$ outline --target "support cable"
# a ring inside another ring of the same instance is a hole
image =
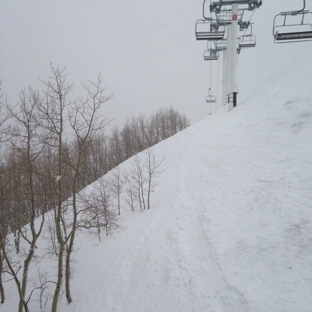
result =
[[[212,61],[208,62],[210,63],[210,89],[212,85]]]
[[[217,90],[216,95],[218,96],[219,82],[219,77],[220,63],[220,57],[218,60],[218,66],[217,81]]]
[[[212,61],[208,62],[210,63],[210,83],[209,84],[211,90],[212,84]],[[210,18],[212,18],[212,13],[210,10]],[[211,1],[213,0],[210,0],[210,4],[211,6]],[[210,45],[210,50],[211,48],[211,43]]]

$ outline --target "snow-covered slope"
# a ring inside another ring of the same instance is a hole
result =
[[[75,272],[72,283],[73,303],[68,306],[64,297],[60,303],[59,312],[98,312],[102,311],[135,312],[189,312],[193,311],[240,312],[276,312],[280,311],[305,312],[311,311],[312,303],[312,130],[312,49],[279,70],[272,77],[256,87],[239,107],[230,112],[224,110],[211,116],[156,146],[153,151],[158,159],[166,155],[161,169],[166,169],[160,177],[158,187],[153,195],[151,210],[142,212],[123,212],[124,225],[128,228],[101,242],[80,233],[78,237]],[[11,287],[7,302],[0,307],[0,311],[16,311],[16,298]],[[130,166],[130,160],[120,166],[125,168]]]

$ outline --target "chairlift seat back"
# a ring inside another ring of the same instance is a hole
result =
[[[206,20],[198,20],[197,22],[196,20],[195,31],[196,39],[199,40],[219,40],[224,38],[225,33],[225,29],[223,26],[220,30],[215,29],[211,29],[211,22]]]
[[[211,92],[211,88],[208,89],[208,94],[206,98],[206,103],[215,103],[216,101],[216,96],[212,95]]]
[[[218,60],[218,55],[204,55],[204,60],[207,61]]]
[[[218,55],[219,57],[218,52],[217,54],[215,50],[208,49],[210,50],[205,50],[204,53],[204,59],[205,61],[218,60]]]
[[[196,33],[196,39],[199,40],[219,40],[224,38],[225,31],[199,31],[197,32]]]
[[[221,39],[223,40],[216,40],[215,42],[215,46],[217,51],[223,51],[227,50],[227,40],[225,39]]]
[[[241,36],[240,40],[239,41],[239,47],[242,48],[252,48],[256,46],[256,37],[253,35],[248,35],[244,36]]]
[[[206,98],[206,103],[215,103],[216,101],[216,97],[212,95],[208,95]]]

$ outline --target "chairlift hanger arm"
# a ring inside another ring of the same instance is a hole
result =
[[[202,14],[204,19],[211,20],[213,19],[211,17],[207,17],[205,14],[205,6],[206,0],[204,0],[203,5],[203,9]]]
[[[222,8],[220,11],[216,12],[216,18],[219,22],[221,25],[221,23],[227,25],[231,24],[232,22],[232,8]],[[244,10],[239,9],[238,11],[237,18],[239,24],[242,21],[244,13]]]
[[[306,4],[306,0],[303,0],[303,8],[299,11],[297,12],[303,12],[305,9]]]
[[[239,21],[238,24],[240,26],[239,29],[240,31],[244,31],[243,30],[248,28],[250,24],[250,22],[248,21]]]
[[[306,0],[303,0],[303,8],[301,10],[297,10],[284,12],[280,12],[280,14],[291,15],[295,15],[306,12],[304,11],[306,6]]]
[[[245,10],[249,10],[251,11],[255,9],[260,7],[262,4],[262,0],[220,0],[217,2],[213,2],[210,7],[210,11],[215,11],[220,12],[222,6],[237,4],[240,5],[248,5],[248,8],[245,8]]]
[[[305,0],[303,0],[303,8],[301,10],[295,11],[285,12],[281,12],[281,14],[287,13],[293,15],[295,15],[299,13],[300,15],[300,13],[304,13],[305,5]]]

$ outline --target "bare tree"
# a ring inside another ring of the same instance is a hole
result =
[[[119,166],[118,166],[112,170],[110,178],[108,183],[110,191],[115,199],[116,199],[117,203],[118,214],[120,215],[121,213],[121,195],[125,181],[123,176],[120,170]]]
[[[38,231],[35,226],[36,210],[36,202],[37,198],[35,189],[36,185],[36,166],[35,162],[42,152],[45,145],[40,140],[38,133],[38,117],[36,109],[36,105],[33,97],[24,91],[21,91],[20,96],[20,106],[15,108],[8,107],[11,115],[15,121],[15,127],[12,133],[13,140],[11,142],[19,154],[19,158],[22,162],[21,165],[25,168],[24,173],[24,183],[22,191],[22,203],[24,207],[26,219],[24,224],[19,224],[18,231],[26,242],[29,243],[29,250],[25,257],[21,282],[18,281],[17,286],[19,290],[20,298],[19,307],[18,311],[21,312],[28,309],[27,302],[25,297],[26,293],[29,267],[34,255],[37,240],[42,230],[44,222],[44,214],[42,218]],[[21,226],[28,222],[31,234],[29,239],[22,229]],[[9,266],[12,276],[16,272]],[[2,248],[2,253],[6,253],[5,248]]]
[[[120,137],[120,135],[118,127],[115,127],[112,131],[112,133],[109,139],[109,144],[110,150],[109,159],[110,167],[113,168],[117,166],[125,160],[126,160],[125,156]]]
[[[3,257],[2,250],[0,247],[0,286],[1,304],[3,304],[5,300],[5,294],[4,290],[2,277],[3,273]],[[1,242],[1,245],[5,244],[3,243],[5,242]],[[2,235],[1,236],[2,238]]]
[[[3,246],[5,252],[5,239],[7,235],[8,231],[8,213],[6,204],[5,191],[5,182],[3,171],[3,165],[2,163],[0,174],[0,241],[1,239],[0,245]],[[4,258],[2,248],[0,248],[0,296],[1,304],[4,303],[5,299],[5,293],[3,283]]]
[[[145,169],[147,176],[146,180],[147,182],[146,190],[147,196],[147,207],[148,211],[150,208],[150,204],[151,192],[155,192],[154,191],[155,188],[158,183],[158,178],[165,169],[161,170],[160,171],[160,167],[165,159],[165,157],[161,157],[163,158],[159,161],[156,161],[155,154],[154,156],[153,151],[151,147],[144,152],[147,156],[147,158],[145,164]]]
[[[149,148],[140,155],[135,155],[132,160],[132,164],[130,170],[125,173],[126,177],[126,193],[125,202],[129,205],[133,211],[138,203],[140,210],[150,209],[151,205],[150,204],[151,194],[154,190],[158,182],[158,178],[164,170],[160,170],[160,167],[163,162],[165,158],[164,156],[159,162],[156,159],[151,148]],[[143,156],[145,153],[145,159]]]
[[[137,187],[137,186],[134,182],[130,174],[126,171],[125,174],[125,186],[124,188],[125,194],[123,197],[124,200],[133,212],[135,210],[138,202],[139,198]]]
[[[109,170],[107,157],[108,147],[108,138],[104,131],[99,131],[92,142],[92,155],[93,155],[92,159],[93,167],[93,177],[94,177],[93,181],[95,181],[100,177],[104,175]]]
[[[38,292],[39,293],[37,301],[39,302],[39,305],[40,311],[47,311],[48,307],[47,308],[47,304],[52,295],[50,293],[50,288],[51,284],[56,285],[54,281],[49,280],[49,275],[48,271],[44,270],[43,273],[38,267],[37,269],[37,280],[35,280],[32,284],[32,290],[29,296],[28,301],[28,303],[31,298],[34,292]]]
[[[14,107],[8,105],[0,87],[0,143],[5,142],[6,152],[1,154],[0,189],[0,286],[1,303],[5,300],[2,278],[3,268],[13,276],[20,297],[19,312],[29,310],[28,304],[35,293],[42,309],[46,308],[48,292],[52,298],[51,312],[56,312],[61,291],[64,283],[67,301],[72,302],[70,287],[75,239],[77,230],[87,230],[99,236],[112,234],[116,230],[122,228],[119,218],[121,213],[122,199],[133,209],[147,210],[151,208],[151,194],[157,185],[163,159],[157,161],[151,148],[133,158],[131,168],[126,172],[121,172],[119,168],[113,169],[109,181],[99,180],[91,192],[77,193],[83,188],[128,158],[179,131],[188,125],[187,119],[172,109],[161,109],[149,119],[142,115],[128,119],[121,131],[116,127],[109,137],[104,135],[103,129],[107,122],[100,117],[100,106],[111,98],[111,95],[105,96],[101,78],[85,87],[86,97],[70,100],[72,85],[66,83],[65,68],[54,67],[51,63],[51,77],[43,82],[45,89],[41,92],[36,92],[31,88],[20,93],[20,104]],[[28,275],[30,265],[35,259],[37,241],[42,232],[44,221],[50,233],[46,233],[49,244],[47,251],[49,256],[57,261],[56,280],[51,282],[44,273],[39,272],[31,290]],[[14,242],[19,261],[13,263]],[[15,239],[8,244],[7,233],[13,233]],[[24,239],[29,248],[25,251],[21,243]],[[8,127],[8,120],[11,116],[13,123]]]
[[[18,293],[20,298],[20,301],[22,301],[23,306],[25,310],[25,312],[29,312],[28,306],[26,300],[24,300],[22,292],[22,290],[19,279],[18,278],[18,273],[21,267],[18,262],[18,267],[16,268],[14,263],[9,259],[8,254],[6,248],[7,243],[3,241],[7,239],[1,236],[3,235],[0,232],[0,248],[2,252],[3,257],[7,264],[8,268],[8,273],[11,274],[16,284]]]
[[[139,155],[135,155],[132,160],[132,165],[129,173],[130,183],[131,183],[137,197],[137,201],[141,210],[145,210],[146,206],[145,192],[144,187],[146,182],[146,178],[144,175],[144,170],[142,161]]]
[[[4,166],[2,162],[0,173],[0,239],[2,240],[1,245],[4,245],[4,238],[6,237],[8,230],[7,213],[5,210],[5,195]],[[0,145],[2,139],[7,132],[2,128],[4,124],[7,119],[7,115],[3,116],[4,112],[4,101],[3,103],[4,95],[2,92],[2,81],[0,81]],[[5,295],[2,278],[3,274],[3,267],[4,265],[2,249],[0,247],[0,295],[1,305],[5,300]],[[1,148],[0,151],[1,153]]]
[[[124,151],[125,159],[126,159],[130,158],[134,153],[133,149],[134,149],[132,142],[132,134],[130,122],[129,118],[127,118],[126,122],[125,122],[121,131],[120,132],[120,139],[122,147],[123,153]]]
[[[77,224],[77,228],[81,230],[86,229],[92,234],[98,235],[100,241],[101,235],[101,230],[104,229],[106,236],[111,235],[115,231],[119,229],[124,229],[120,222],[119,216],[116,210],[112,207],[108,190],[108,184],[106,180],[102,178],[97,181],[89,193],[87,189],[79,193],[79,202],[80,208],[78,212],[79,214],[79,220]]]
[[[81,98],[71,104],[69,115],[69,121],[74,134],[75,141],[73,146],[74,156],[70,163],[70,167],[73,169],[72,192],[72,222],[70,228],[66,257],[65,276],[65,282],[66,296],[68,303],[72,303],[72,298],[70,290],[71,262],[71,255],[74,247],[75,235],[78,223],[78,211],[77,202],[78,184],[80,177],[81,179],[83,165],[87,162],[89,155],[88,151],[91,150],[88,145],[95,137],[96,133],[104,128],[108,123],[107,119],[100,118],[99,110],[103,104],[112,98],[112,95],[106,96],[105,93],[106,88],[102,88],[102,80],[99,75],[97,82],[90,82],[90,86],[83,86],[87,93],[86,98]]]
[[[5,94],[2,90],[2,80],[0,80],[0,143],[7,139],[8,133],[8,127],[5,127],[5,125],[10,118],[11,117],[8,110],[6,109],[7,107],[7,102]]]
[[[46,88],[43,98],[37,97],[37,103],[40,114],[42,129],[49,134],[47,142],[50,147],[51,153],[55,154],[55,159],[56,167],[52,174],[53,178],[51,182],[53,193],[52,197],[56,199],[53,206],[57,239],[58,243],[58,260],[57,279],[53,299],[51,312],[56,312],[63,278],[63,264],[66,241],[66,237],[64,237],[63,200],[64,202],[64,185],[63,181],[64,175],[64,150],[65,122],[66,110],[69,104],[69,94],[72,89],[72,85],[68,85],[66,81],[65,68],[61,69],[58,67],[54,67],[51,63],[51,76],[47,81],[43,82]]]

